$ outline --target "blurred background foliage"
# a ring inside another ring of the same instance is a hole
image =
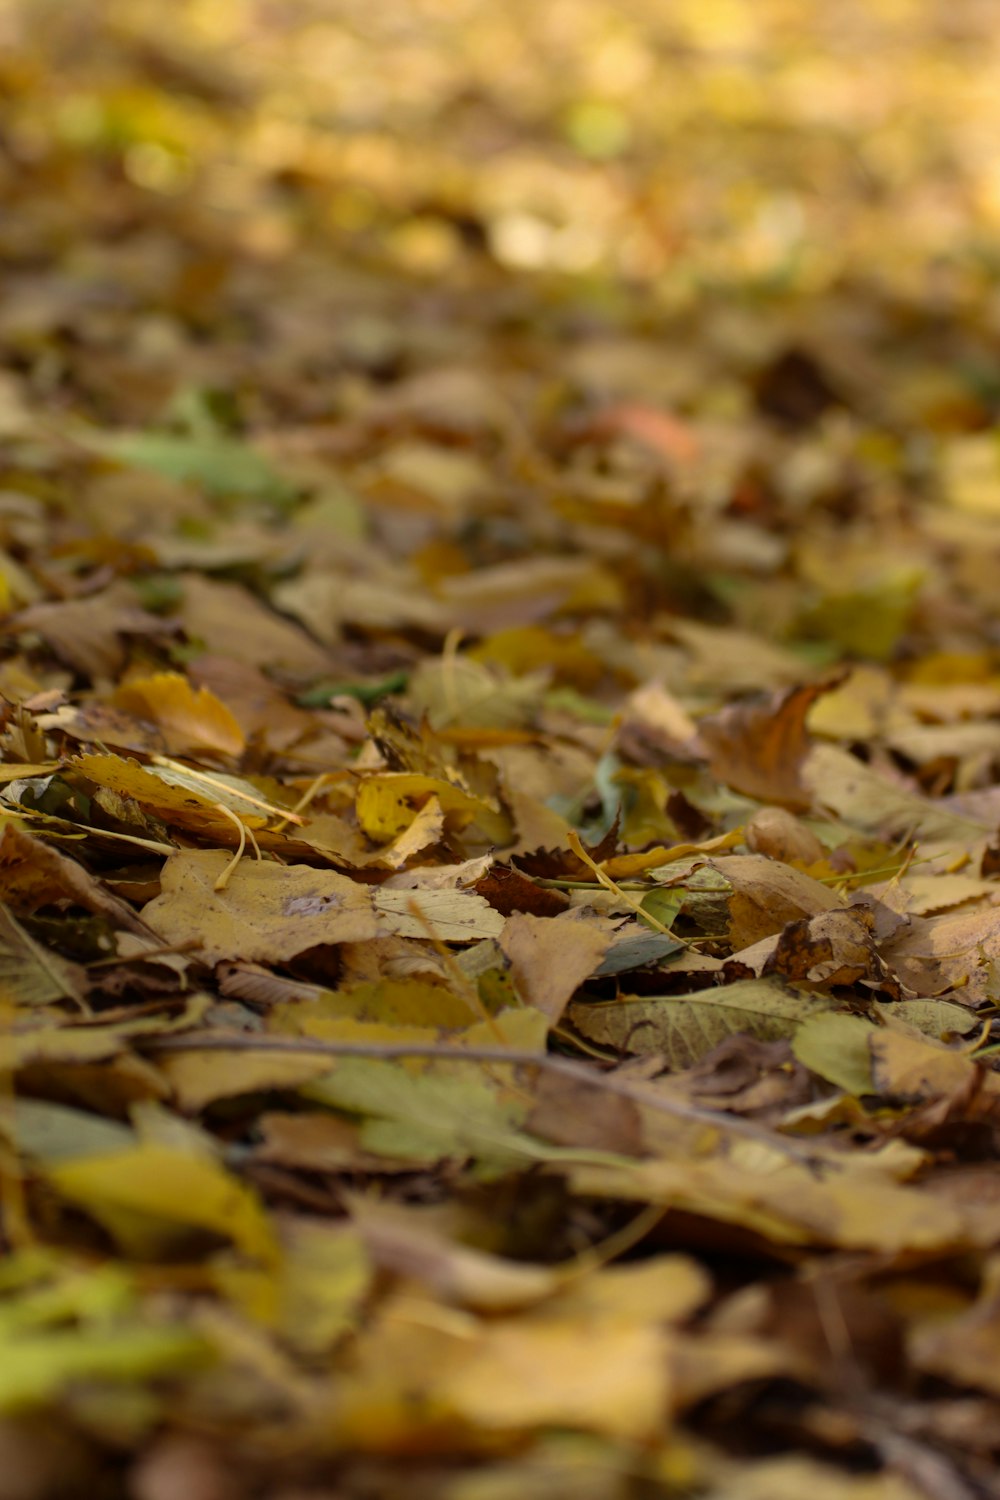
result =
[[[862,272],[932,296],[951,275],[993,276],[1000,205],[998,33],[990,0],[629,0],[504,0],[174,0],[103,0],[98,6],[70,6],[63,0],[9,0],[0,17],[3,194],[10,209],[0,226],[0,254],[38,253],[40,227],[50,250],[71,242],[86,255],[80,232],[123,213],[121,187],[139,190],[148,203],[218,220],[237,244],[256,254],[275,255],[317,235],[427,277],[456,274],[469,259],[485,255],[509,270],[627,279],[673,307],[718,281],[745,281],[813,294],[846,272]],[[29,224],[15,212],[19,194],[32,196]],[[43,226],[37,192],[49,189]]]

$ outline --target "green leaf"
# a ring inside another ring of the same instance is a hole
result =
[[[313,1100],[366,1118],[360,1141],[365,1148],[380,1154],[433,1162],[447,1156],[474,1157],[494,1165],[523,1167],[534,1160],[547,1159],[550,1154],[516,1129],[529,1104],[519,1095],[502,1098],[502,1086],[488,1081],[474,1070],[465,1069],[465,1075],[439,1073],[412,1074],[389,1062],[353,1060],[340,1062],[328,1077],[306,1086],[300,1091]]]
[[[813,1072],[847,1092],[856,1096],[873,1093],[874,1089],[868,1041],[876,1029],[863,1018],[842,1014],[826,1014],[810,1018],[799,1028],[791,1044],[795,1057]]]
[[[663,927],[670,928],[678,915],[684,903],[686,893],[680,888],[654,888],[645,895],[640,903],[642,912]],[[683,946],[678,943],[677,947]]]
[[[266,460],[249,446],[232,438],[217,434],[181,435],[157,432],[125,432],[120,434],[91,433],[83,440],[91,447],[129,466],[146,469],[178,482],[194,485],[215,496],[236,496],[278,505],[288,504],[296,495],[295,487],[278,474]]]
[[[150,1327],[132,1323],[111,1330],[78,1328],[25,1337],[0,1338],[0,1411],[12,1411],[54,1399],[68,1383],[80,1380],[102,1380],[128,1383],[197,1365],[205,1359],[208,1348],[198,1335],[184,1327]]]
[[[372,706],[385,697],[405,691],[409,680],[409,673],[399,670],[380,680],[372,682],[346,681],[321,683],[297,695],[295,701],[300,707],[313,708],[327,707],[334,698],[344,696],[353,697],[366,706]]]

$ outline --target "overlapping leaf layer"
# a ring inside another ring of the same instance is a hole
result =
[[[28,1500],[73,1496],[421,1499],[971,1500],[996,1493],[1000,1441],[1000,1032],[1000,647],[996,603],[1000,469],[995,48],[988,7],[580,0],[257,6],[115,0],[93,11],[19,0],[1,17],[0,594],[0,1215],[0,1492]]]

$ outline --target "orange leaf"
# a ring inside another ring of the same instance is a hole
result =
[[[198,748],[215,750],[228,755],[239,755],[245,747],[245,735],[232,713],[206,686],[195,689],[181,673],[161,672],[147,677],[134,679],[116,690],[112,700],[116,706],[140,718],[153,721],[163,730],[169,753],[178,754]]]

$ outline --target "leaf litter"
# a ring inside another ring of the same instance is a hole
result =
[[[169,30],[142,0],[115,0],[87,15],[15,0],[4,19],[0,360],[0,1467],[18,1500],[102,1492],[133,1500],[381,1496],[895,1500],[975,1500],[998,1489],[1000,666],[995,607],[1000,414],[995,295],[996,184],[981,147],[998,123],[990,17],[979,7],[806,8],[792,26],[777,0],[740,10],[717,0],[442,6],[174,6]]]

